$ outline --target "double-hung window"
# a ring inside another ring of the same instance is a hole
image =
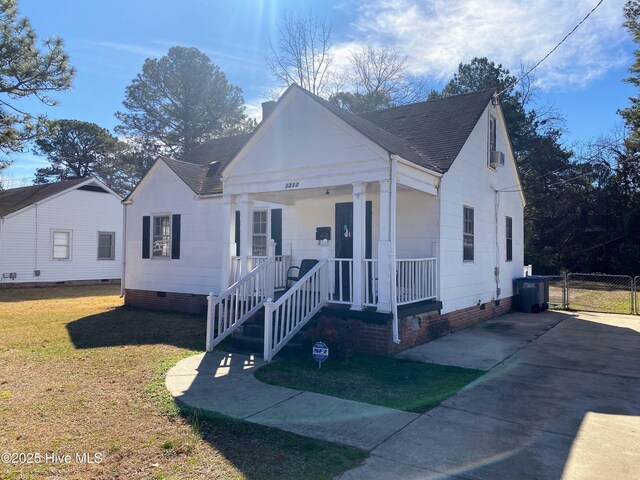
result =
[[[115,260],[115,232],[98,232],[98,260]]]
[[[505,232],[506,240],[506,262],[512,261],[513,249],[513,226],[512,217],[506,216],[506,228]]]
[[[55,260],[71,260],[71,230],[59,230],[52,232],[52,258]]]
[[[154,258],[170,258],[171,223],[171,219],[170,215],[153,216],[153,233],[152,254]]]
[[[253,211],[253,222],[252,253],[253,256],[267,256],[267,250],[267,211]]]
[[[472,207],[464,206],[463,209],[463,262],[474,262],[474,210]]]

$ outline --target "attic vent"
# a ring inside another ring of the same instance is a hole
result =
[[[88,191],[100,193],[109,193],[105,189],[99,186],[93,185],[85,185],[80,187],[79,186],[78,190]]]

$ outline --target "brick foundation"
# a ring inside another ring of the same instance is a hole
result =
[[[364,352],[382,355],[393,355],[407,349],[430,341],[453,332],[475,325],[483,321],[502,315],[511,311],[512,297],[499,300],[499,306],[493,302],[447,313],[442,315],[437,312],[431,312],[399,318],[399,328],[400,344],[394,344],[392,323],[368,323],[364,320],[357,320],[360,324],[360,343],[359,350]]]
[[[155,310],[174,311],[187,313],[206,314],[207,308],[207,295],[164,292],[141,290],[125,289],[125,305],[135,307]]]
[[[0,289],[36,288],[43,288],[65,286],[103,285],[119,285],[121,281],[118,279],[96,279],[94,280],[75,280],[55,282],[30,282],[0,283]]]
[[[362,319],[354,319],[359,323],[360,351],[381,355],[393,355],[407,349],[430,341],[448,334],[477,324],[483,321],[508,313],[512,307],[512,297],[499,300],[499,305],[493,302],[447,313],[442,315],[436,311],[407,316],[399,319],[399,335],[401,340],[400,344],[394,344],[393,339],[393,327],[391,321],[373,322]],[[202,314],[206,314],[207,306],[207,299],[205,295],[125,289],[125,305],[148,309]]]

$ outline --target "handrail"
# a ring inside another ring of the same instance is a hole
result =
[[[269,258],[256,267],[232,285],[224,292],[216,297],[211,293],[208,298],[206,350],[210,351],[225,338],[252,316],[262,307],[265,299],[273,296],[273,282],[274,274],[273,270],[275,262],[274,258]]]
[[[269,362],[286,344],[326,303],[328,293],[327,260],[323,259],[288,290],[284,295],[274,302],[264,301],[265,313],[264,350],[264,360]]]
[[[287,271],[291,262],[291,255],[275,255],[275,267],[274,271],[275,279],[275,289],[285,289],[287,285]],[[231,276],[234,282],[241,278],[241,273],[240,269],[241,257],[237,256],[231,256]],[[270,257],[268,256],[248,256],[249,264],[249,268],[252,269],[258,266]]]

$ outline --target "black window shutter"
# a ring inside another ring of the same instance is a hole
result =
[[[150,216],[143,216],[142,233],[142,258],[146,259],[150,258]]]
[[[275,255],[282,255],[282,209],[271,209],[271,238],[276,242]]]
[[[235,232],[236,256],[240,256],[240,211],[236,211],[235,214]]]
[[[180,259],[180,247],[181,225],[181,214],[172,215],[171,244],[171,259]]]

